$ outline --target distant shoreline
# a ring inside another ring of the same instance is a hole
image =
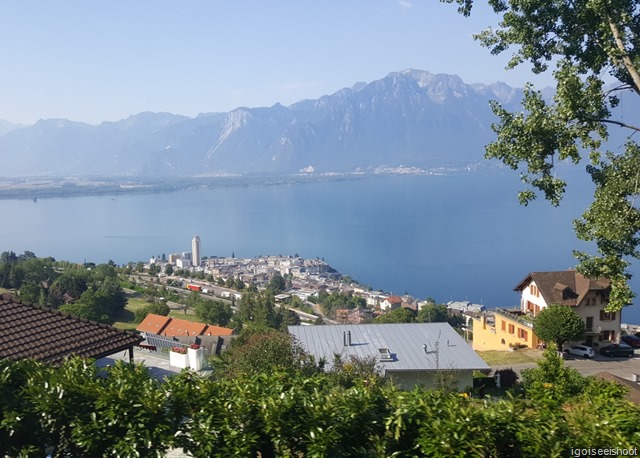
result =
[[[231,176],[227,175],[160,178],[147,178],[131,179],[116,177],[42,177],[0,178],[0,200],[35,200],[42,198],[63,198],[117,195],[145,193],[162,193],[180,191],[191,189],[207,189],[219,187],[238,187],[255,185],[262,186],[285,185],[303,183],[365,179],[404,175],[415,176],[462,175],[477,171],[481,167],[470,167],[427,170],[412,168],[391,168],[365,173],[344,173],[302,174],[283,176]]]

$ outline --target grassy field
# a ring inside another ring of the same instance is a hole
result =
[[[123,313],[118,317],[117,321],[113,323],[113,326],[119,329],[133,330],[139,325],[135,321],[134,312],[139,309],[149,304],[136,293],[128,293],[127,296],[128,302]]]
[[[478,355],[491,367],[502,366],[507,366],[515,364],[535,363],[540,359],[543,351],[526,349],[509,352],[511,351],[477,351]]]
[[[186,314],[181,310],[171,310],[169,314],[169,317],[182,319],[189,321],[198,321],[195,315],[191,314]]]

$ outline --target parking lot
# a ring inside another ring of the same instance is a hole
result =
[[[640,350],[636,349],[634,357],[630,358],[622,357],[610,358],[597,354],[592,358],[588,359],[584,358],[565,354],[565,364],[576,369],[583,375],[587,376],[596,374],[605,371],[626,379],[631,380],[634,373],[640,375]],[[508,366],[492,367],[492,369],[496,370],[510,367],[519,373],[523,369],[536,367],[536,363],[527,363],[525,364],[517,364]]]

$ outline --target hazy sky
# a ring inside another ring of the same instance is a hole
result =
[[[64,118],[96,124],[102,121],[115,121],[143,111],[164,111],[191,116],[204,112],[228,111],[241,106],[270,106],[278,102],[287,105],[302,99],[317,98],[361,81],[370,82],[393,72],[411,68],[460,75],[466,83],[503,81],[517,87],[534,78],[528,69],[504,71],[507,56],[495,57],[473,40],[471,36],[498,20],[478,2],[470,19],[457,14],[456,7],[433,0],[274,0],[270,1],[218,0],[175,1],[163,0],[55,1],[5,0],[0,3],[0,119],[18,123],[33,123],[39,119]],[[552,84],[550,78],[537,84]]]

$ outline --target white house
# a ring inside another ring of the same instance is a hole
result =
[[[564,271],[538,272],[529,273],[513,290],[521,293],[521,311],[534,317],[543,309],[552,304],[560,304],[571,307],[584,321],[586,329],[585,340],[588,345],[604,341],[618,341],[621,327],[621,312],[608,312],[604,310],[608,304],[610,289],[610,281],[606,279],[590,279],[583,276],[574,269]]]
[[[410,390],[417,385],[422,385],[428,388],[438,386],[441,382],[446,380],[447,387],[461,390],[473,384],[473,370],[490,371],[489,367],[448,323],[395,323],[387,324],[332,325],[328,326],[289,326],[288,330],[316,360],[324,359],[329,370],[337,354],[346,362],[352,357],[363,358],[374,357],[377,361],[377,366],[383,376],[393,378],[401,388]]]
[[[385,311],[388,311],[396,309],[402,306],[402,299],[398,296],[389,296],[380,302],[380,308]]]

